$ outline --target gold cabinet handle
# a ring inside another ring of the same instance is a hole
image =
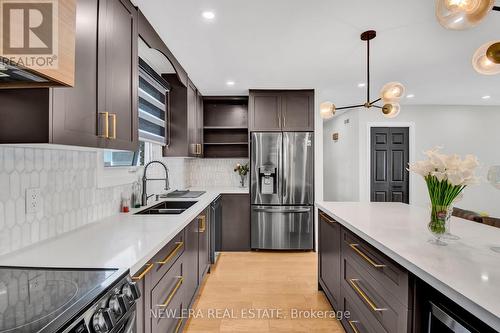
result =
[[[177,323],[175,328],[174,333],[178,333],[181,326],[182,326],[183,320],[184,319],[180,318]]]
[[[182,240],[181,242],[177,242],[174,244],[178,244],[176,246],[170,253],[166,258],[161,261],[155,262],[158,264],[163,265],[167,263],[176,255],[179,250],[183,247],[184,243]]]
[[[116,114],[112,113],[109,114],[109,115],[112,120],[112,124],[113,128],[112,135],[108,137],[110,138],[108,139],[116,139],[116,134],[117,118]]]
[[[206,230],[206,217],[205,215],[201,215],[197,218],[200,220],[199,231],[200,233],[204,233]]]
[[[323,219],[326,220],[324,221],[332,224],[337,223],[338,223],[338,222],[334,220],[324,213],[323,212],[319,212],[319,216]]]
[[[160,307],[167,307],[177,292],[181,286],[184,280],[184,277],[180,276],[178,276],[178,281],[175,286],[170,293],[164,303],[157,305]]]
[[[136,276],[132,276],[132,280],[137,281],[138,281],[142,280],[147,273],[154,267],[154,264],[150,263],[149,263],[144,266],[145,267],[146,267],[140,274]]]
[[[99,115],[104,117],[104,122],[105,120],[104,127],[104,134],[100,134],[97,136],[104,138],[108,138],[109,136],[109,112],[99,112]]]
[[[360,333],[356,326],[356,324],[359,322],[357,321],[348,321],[348,323],[353,331],[355,333]]]
[[[384,308],[380,308],[375,305],[375,304],[366,294],[359,286],[357,283],[360,279],[349,279],[349,282],[358,295],[368,304],[373,311],[378,312],[385,311],[388,309]]]
[[[349,244],[349,245],[354,251],[371,265],[375,268],[383,268],[387,266],[384,264],[378,264],[375,262],[359,249],[359,244]]]

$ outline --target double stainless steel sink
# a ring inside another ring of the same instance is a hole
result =
[[[153,206],[143,210],[134,214],[143,215],[176,215],[181,214],[192,206],[198,202],[195,201],[165,201]]]

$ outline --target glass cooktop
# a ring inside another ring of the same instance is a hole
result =
[[[29,333],[42,331],[44,327],[63,317],[62,315],[73,315],[80,311],[82,304],[87,304],[93,300],[95,291],[101,287],[106,279],[110,277],[116,270],[109,269],[105,270],[69,269],[47,269],[0,267],[0,333]]]

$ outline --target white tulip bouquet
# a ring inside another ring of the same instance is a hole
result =
[[[419,161],[409,166],[409,171],[414,172],[424,177],[426,182],[431,202],[432,209],[431,214],[431,221],[428,226],[430,230],[436,237],[439,240],[444,233],[446,233],[447,222],[451,214],[452,204],[462,193],[467,186],[477,183],[478,179],[475,175],[475,170],[479,165],[477,157],[472,155],[466,155],[463,159],[457,155],[447,155],[440,153],[440,148],[438,147],[431,150],[424,152],[428,159],[423,161]]]

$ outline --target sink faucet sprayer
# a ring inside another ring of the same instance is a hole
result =
[[[151,181],[151,180],[155,181],[164,180],[165,182],[165,190],[169,190],[170,189],[169,182],[169,174],[168,169],[165,163],[158,161],[155,160],[150,162],[146,164],[144,168],[144,172],[142,180],[142,203],[141,201],[142,206],[146,206],[147,205],[147,201],[149,197],[153,196],[153,194],[148,196],[147,193],[147,181]],[[165,178],[147,178],[147,170],[150,165],[156,163],[157,163],[163,166],[165,170]]]

